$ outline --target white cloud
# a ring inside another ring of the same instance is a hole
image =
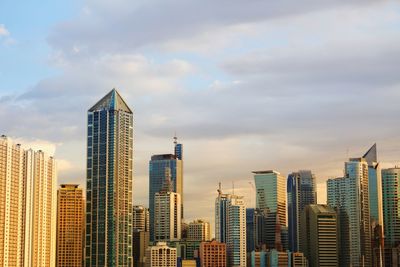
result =
[[[391,5],[374,1],[317,1],[259,1],[244,5],[239,1],[136,1],[132,7],[130,1],[120,0],[111,4],[106,1],[88,1],[80,17],[57,25],[48,40],[54,51],[49,63],[59,69],[58,75],[44,79],[20,96],[2,98],[0,108],[0,124],[4,126],[5,134],[45,140],[57,145],[56,157],[61,160],[60,182],[73,181],[85,184],[86,113],[88,108],[115,86],[134,110],[135,144],[135,204],[147,204],[148,162],[152,154],[172,152],[172,136],[176,130],[184,145],[185,161],[185,183],[187,220],[197,216],[212,219],[213,205],[219,180],[228,188],[234,180],[239,194],[245,194],[249,205],[254,205],[253,193],[249,183],[252,179],[251,171],[257,169],[276,169],[285,175],[299,169],[312,169],[316,174],[321,203],[325,195],[324,182],[328,177],[340,175],[347,156],[360,156],[373,142],[378,142],[381,160],[392,163],[398,161],[400,127],[398,123],[400,81],[396,71],[399,67],[399,29],[400,17],[395,11],[388,12]],[[202,198],[199,208],[194,210],[192,206]]]
[[[7,29],[4,24],[0,24],[0,37],[5,36],[9,36],[10,33],[9,32]]]

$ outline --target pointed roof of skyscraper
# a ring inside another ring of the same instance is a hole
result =
[[[91,112],[104,109],[115,110],[120,110],[124,111],[128,113],[132,113],[131,109],[130,109],[126,103],[115,88],[114,88],[91,108],[88,110]]]
[[[377,150],[376,143],[364,154],[363,159],[364,157],[368,164],[376,163],[378,162],[377,157]]]

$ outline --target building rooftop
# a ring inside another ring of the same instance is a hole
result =
[[[274,170],[265,170],[263,171],[252,171],[253,174],[272,174],[272,173],[276,174],[280,174],[280,173]]]
[[[123,99],[115,88],[114,88],[91,108],[90,107],[89,112],[92,112],[105,109],[114,110],[121,110],[126,112],[132,114],[131,110]]]

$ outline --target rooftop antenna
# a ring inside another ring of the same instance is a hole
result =
[[[223,194],[222,193],[221,184],[221,182],[219,182],[219,187],[217,191],[218,191],[219,195]]]
[[[235,192],[234,181],[232,181],[232,187],[233,193],[231,194],[235,195]]]
[[[176,146],[178,142],[177,141],[178,138],[177,137],[176,130],[173,138],[174,140],[173,144],[174,143]]]

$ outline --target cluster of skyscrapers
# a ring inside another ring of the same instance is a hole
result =
[[[184,218],[183,163],[183,146],[174,137],[174,153],[153,155],[149,162],[149,207],[133,204],[133,112],[114,88],[89,110],[87,116],[87,150],[86,197],[82,188],[75,184],[62,184],[57,188],[56,164],[54,158],[41,151],[26,149],[4,136],[0,137],[0,266],[103,266],[140,267],[199,266],[203,267],[249,266],[284,267],[350,266],[355,267],[400,266],[400,168],[396,167],[381,170],[375,145],[362,157],[349,159],[344,165],[344,176],[327,180],[327,204],[317,204],[316,177],[311,170],[302,170],[289,174],[287,178],[275,170],[254,171],[254,192],[256,199],[256,208],[247,208],[243,196],[223,193],[220,183],[215,200],[215,227],[213,240],[209,221],[198,219],[186,224]]]

